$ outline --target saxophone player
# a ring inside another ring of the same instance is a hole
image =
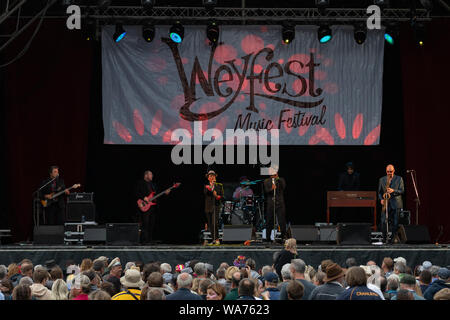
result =
[[[384,176],[379,179],[378,190],[378,197],[382,206],[381,219],[380,219],[383,236],[383,242],[388,243],[392,243],[397,233],[398,227],[398,218],[399,212],[403,207],[402,196],[404,192],[404,183],[402,177],[395,175],[395,167],[390,163],[386,168],[386,176]],[[388,226],[392,233],[391,237],[388,241],[388,232],[386,224],[387,221]],[[386,222],[386,214],[388,219]]]

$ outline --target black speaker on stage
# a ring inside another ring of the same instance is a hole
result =
[[[320,235],[319,240],[321,242],[331,242],[336,243],[337,237],[337,228],[334,224],[334,226],[330,225],[332,226],[321,226],[319,227],[320,231]]]
[[[224,225],[223,229],[222,242],[244,242],[248,240],[251,240],[252,230],[252,226],[250,225]]]
[[[410,244],[431,243],[429,232],[427,227],[423,225],[399,225],[398,235],[402,243]]]
[[[100,242],[105,243],[106,241],[106,229],[103,225],[103,227],[92,227],[86,226],[84,230],[84,239],[83,239],[85,243],[96,242]]]
[[[342,245],[366,245],[371,244],[371,223],[339,223],[337,226],[337,244]]]
[[[299,242],[315,242],[319,240],[319,232],[317,227],[313,225],[291,225],[290,227],[291,233],[291,237],[296,239],[298,243]]]
[[[56,244],[60,245],[64,244],[64,226],[56,225],[51,225],[47,226],[35,226],[33,234],[33,244]]]
[[[85,221],[95,221],[95,207],[94,203],[90,202],[71,202],[66,204],[66,221],[69,222],[79,222],[83,220],[83,215]]]
[[[139,244],[139,223],[107,223],[106,226],[106,245],[135,245]]]

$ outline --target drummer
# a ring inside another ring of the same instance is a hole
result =
[[[250,187],[249,180],[246,176],[242,176],[239,180],[240,180],[240,186],[236,188],[233,194],[233,199],[236,200],[241,200],[242,197],[253,196],[253,191]]]

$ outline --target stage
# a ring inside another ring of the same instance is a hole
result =
[[[160,244],[148,246],[63,245],[48,245],[16,244],[0,246],[0,264],[8,265],[13,262],[17,263],[26,258],[31,259],[34,265],[43,264],[47,261],[52,259],[65,270],[67,260],[72,260],[79,265],[84,258],[94,259],[100,256],[105,256],[111,259],[119,256],[123,266],[130,261],[141,261],[145,263],[155,261],[166,262],[174,266],[194,259],[199,261],[211,263],[216,271],[221,261],[232,265],[234,259],[239,255],[254,259],[258,269],[265,265],[272,265],[274,253],[283,249],[282,245],[257,243],[253,243],[247,247],[242,244],[203,245],[172,245]],[[406,258],[408,266],[412,268],[426,260],[431,261],[434,265],[445,266],[450,265],[450,251],[448,245],[404,245],[346,245],[335,245],[312,244],[298,246],[299,257],[316,269],[323,259],[331,259],[339,264],[344,265],[346,259],[353,256],[359,264],[365,264],[370,260],[374,260],[380,267],[384,257],[396,258],[400,256]]]

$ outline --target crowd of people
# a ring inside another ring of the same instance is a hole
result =
[[[139,261],[123,262],[117,257],[111,260],[103,256],[93,259],[85,258],[79,265],[72,261],[67,262],[64,270],[52,260],[46,262],[42,265],[35,265],[28,259],[7,265],[0,265],[0,300],[301,300],[450,300],[450,270],[445,266],[437,266],[428,261],[416,266],[410,266],[404,257],[385,257],[379,266],[375,261],[367,261],[363,264],[354,257],[350,257],[341,265],[331,260],[324,260],[316,267],[309,265],[297,256],[296,239],[288,239],[285,244],[285,248],[276,255],[273,265],[258,266],[251,257],[239,256],[232,262],[223,262],[215,269],[210,263],[193,260],[174,266],[167,263],[155,262],[144,263]]]

